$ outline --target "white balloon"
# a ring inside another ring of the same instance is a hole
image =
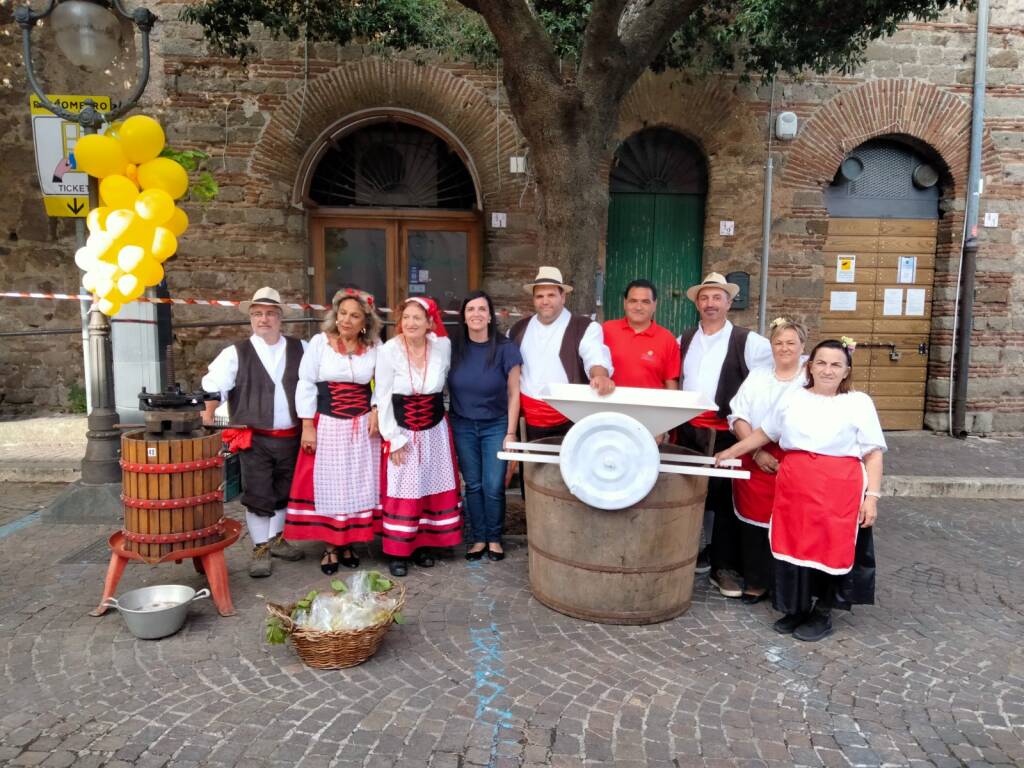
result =
[[[94,251],[87,245],[78,249],[75,254],[75,264],[84,272],[89,272],[94,266],[98,260]]]

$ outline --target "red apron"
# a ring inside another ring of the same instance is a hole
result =
[[[742,521],[757,526],[767,528],[771,519],[774,500],[777,474],[766,473],[759,467],[750,454],[740,457],[742,464],[741,469],[750,471],[750,479],[743,481],[733,481],[733,497],[735,514]],[[781,463],[785,452],[775,443],[770,443],[759,450],[769,453]]]
[[[854,564],[859,512],[866,486],[866,474],[861,460],[850,457],[836,457],[801,451],[787,451],[777,474],[775,497],[770,524],[770,544],[773,557],[798,566],[810,567],[833,575],[847,574]]]

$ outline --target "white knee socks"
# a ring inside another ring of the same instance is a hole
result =
[[[257,546],[264,544],[271,538],[270,529],[273,518],[258,515],[248,511],[246,513],[246,521],[250,537],[254,545]]]
[[[269,538],[273,539],[280,535],[283,531],[285,524],[286,514],[286,510],[283,508],[275,511],[274,517],[268,518],[269,522]]]

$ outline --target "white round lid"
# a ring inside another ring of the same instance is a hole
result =
[[[574,425],[563,440],[560,455],[560,469],[563,480],[572,494],[589,506],[604,509],[621,509],[641,501],[653,488],[659,473],[660,456],[654,437],[637,419],[616,412],[604,411],[586,416]]]

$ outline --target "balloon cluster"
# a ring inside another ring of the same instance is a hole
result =
[[[116,316],[123,304],[137,299],[146,289],[159,283],[164,277],[163,263],[177,251],[177,239],[188,227],[188,217],[174,202],[189,190],[188,174],[181,164],[167,157],[159,157],[165,145],[165,135],[159,123],[151,117],[140,115],[128,118],[113,132],[83,136],[75,146],[76,169],[100,179],[99,191],[101,206],[90,211],[87,218],[89,234],[86,245],[76,251],[75,262],[85,273],[82,279],[83,287],[98,297],[97,308],[108,316]]]

